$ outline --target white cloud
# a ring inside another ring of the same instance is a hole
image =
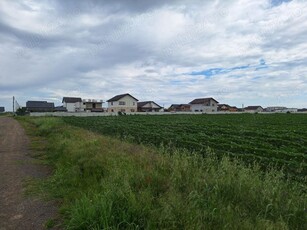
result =
[[[272,4],[271,0],[251,1],[247,0],[225,1],[188,1],[180,0],[169,3],[162,1],[136,3],[129,1],[53,1],[11,1],[5,0],[0,2],[0,103],[9,106],[9,96],[15,94],[20,101],[37,98],[48,99],[60,103],[62,96],[77,96],[107,100],[115,94],[129,92],[141,100],[153,100],[166,105],[173,103],[187,103],[195,97],[215,96],[219,101],[240,106],[242,103],[268,105],[282,104],[286,106],[306,107],[307,77],[307,55],[305,51],[307,47],[307,14],[307,1],[295,0],[281,4]],[[218,68],[229,69],[247,65],[251,68],[235,69],[208,77],[200,75],[193,76],[188,73]],[[266,68],[255,70],[261,59],[267,64]]]

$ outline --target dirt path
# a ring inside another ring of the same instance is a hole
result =
[[[55,205],[50,202],[46,202],[33,197],[25,196],[23,183],[28,178],[39,178],[44,177],[48,174],[48,170],[45,166],[33,163],[33,159],[29,155],[29,141],[23,129],[17,121],[12,118],[6,117],[0,117],[0,230],[17,229],[45,229],[44,224],[45,226],[46,221],[55,217],[57,212]]]

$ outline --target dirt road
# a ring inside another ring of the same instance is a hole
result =
[[[56,216],[57,210],[55,206],[52,202],[47,202],[25,195],[25,189],[24,182],[29,178],[39,178],[47,176],[49,170],[45,166],[33,163],[33,159],[30,155],[29,145],[29,141],[23,129],[17,121],[12,118],[6,117],[0,117],[0,230],[19,229],[45,229],[44,225],[48,220],[52,219]]]

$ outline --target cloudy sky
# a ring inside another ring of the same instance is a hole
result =
[[[121,0],[80,1],[72,0],[36,0],[0,0],[0,106],[5,106],[7,111],[11,109],[11,97],[15,96],[19,104],[24,105],[27,100],[49,100],[60,106],[62,96],[77,96],[86,99],[108,99],[114,95],[129,92],[141,101],[146,100],[153,100],[166,107],[173,103],[187,103],[197,97],[215,97],[219,102],[239,106],[246,105],[282,105],[290,107],[307,107],[307,0],[235,0],[231,1],[213,0],[175,0],[171,1]]]

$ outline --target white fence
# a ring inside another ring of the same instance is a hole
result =
[[[118,116],[118,114],[117,113],[99,112],[34,112],[30,113],[30,116],[36,117],[45,116],[53,116],[57,117],[72,116],[81,117],[108,116]],[[189,115],[210,114],[214,115],[219,114],[234,114],[251,113],[249,112],[212,112],[208,113],[196,112],[135,112],[133,113],[126,113],[126,115],[178,115],[187,114]],[[260,112],[257,114],[275,114],[276,112]],[[306,112],[295,112],[298,113],[302,113],[307,114]],[[282,112],[277,112],[279,113],[281,113]]]
[[[54,116],[58,117],[69,116],[83,117],[102,116],[118,116],[118,113],[98,112],[33,112],[29,114],[31,115],[29,116]],[[203,114],[200,112],[135,112],[133,113],[126,113],[126,115],[161,115],[180,114]]]

